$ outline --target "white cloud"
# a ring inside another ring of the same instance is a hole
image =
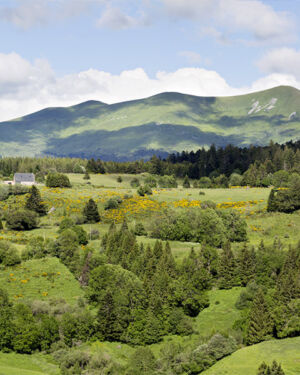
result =
[[[68,18],[80,15],[94,5],[97,4],[101,5],[111,0],[62,0],[58,1],[52,0],[17,0],[9,6],[0,6],[0,19],[1,19],[12,24],[18,28],[25,30],[35,26],[43,26],[54,21],[56,22]]]
[[[124,13],[118,8],[108,7],[102,14],[100,18],[97,23],[97,26],[101,28],[108,28],[114,30],[121,30],[133,28],[141,26],[145,26],[147,24],[147,20],[144,14],[143,14],[136,18],[128,15]]]
[[[221,96],[236,95],[254,91],[261,90],[280,85],[291,85],[300,89],[300,80],[291,75],[283,74],[272,74],[255,81],[251,86],[235,88],[231,86],[215,71],[197,68],[184,68],[171,72],[160,71],[151,79],[142,68],[124,71],[117,75],[93,69],[61,77],[57,77],[46,60],[37,60],[32,63],[24,59],[16,53],[6,54],[0,54],[0,103],[0,121],[11,119],[51,106],[68,106],[91,99],[111,103],[141,98],[167,91],[173,91],[202,96]]]
[[[222,32],[210,25],[208,27],[205,23],[215,23],[220,28],[232,33],[241,32],[248,32],[256,41],[278,43],[289,42],[295,40],[295,23],[293,17],[286,12],[277,12],[270,6],[265,4],[259,0],[162,0],[166,8],[168,13],[171,17],[186,18],[198,21],[199,20],[204,23],[203,28],[204,32],[210,28],[218,39]]]
[[[290,48],[277,48],[279,49],[274,49],[266,53],[257,63],[258,67],[265,73],[276,73],[287,74],[292,75],[300,79],[300,51]]]

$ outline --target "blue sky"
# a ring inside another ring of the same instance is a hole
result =
[[[294,0],[0,0],[0,120],[10,119],[49,106],[65,106],[92,99],[110,103],[149,96],[164,91],[176,91],[198,95],[233,95],[256,91],[283,84],[291,85],[300,89],[300,43],[299,38],[300,0]]]

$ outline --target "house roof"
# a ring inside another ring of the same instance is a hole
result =
[[[33,173],[15,173],[14,176],[14,181],[17,182],[35,182],[35,177]]]

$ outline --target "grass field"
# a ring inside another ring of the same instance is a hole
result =
[[[30,260],[14,267],[9,267],[0,272],[0,283],[2,288],[6,289],[13,301],[32,300],[38,299],[43,300],[47,300],[50,298],[62,298],[67,302],[71,304],[75,304],[78,298],[84,294],[78,282],[67,268],[56,258],[42,258],[44,259]]]
[[[57,375],[61,374],[59,367],[51,362],[51,357],[38,354],[28,355],[24,355],[12,353],[7,354],[0,352],[0,375]]]
[[[238,350],[230,356],[223,359],[202,374],[204,375],[256,375],[259,366],[264,360],[268,365],[274,360],[281,363],[286,375],[300,375],[300,337],[295,338],[290,338],[282,340],[274,340],[265,342]]]

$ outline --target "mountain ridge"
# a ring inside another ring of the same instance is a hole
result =
[[[300,90],[289,86],[278,86],[274,88],[253,93],[226,97],[208,97],[191,95],[174,92],[164,92],[146,98],[111,104],[91,100],[68,107],[49,107],[20,118],[0,123],[0,156],[21,155],[27,156],[42,155],[92,157],[116,160],[131,160],[138,157],[148,158],[154,153],[162,153],[196,149],[209,146],[212,142],[221,147],[231,143],[235,145],[246,146],[252,144],[265,145],[272,139],[276,142],[282,143],[300,138]]]

